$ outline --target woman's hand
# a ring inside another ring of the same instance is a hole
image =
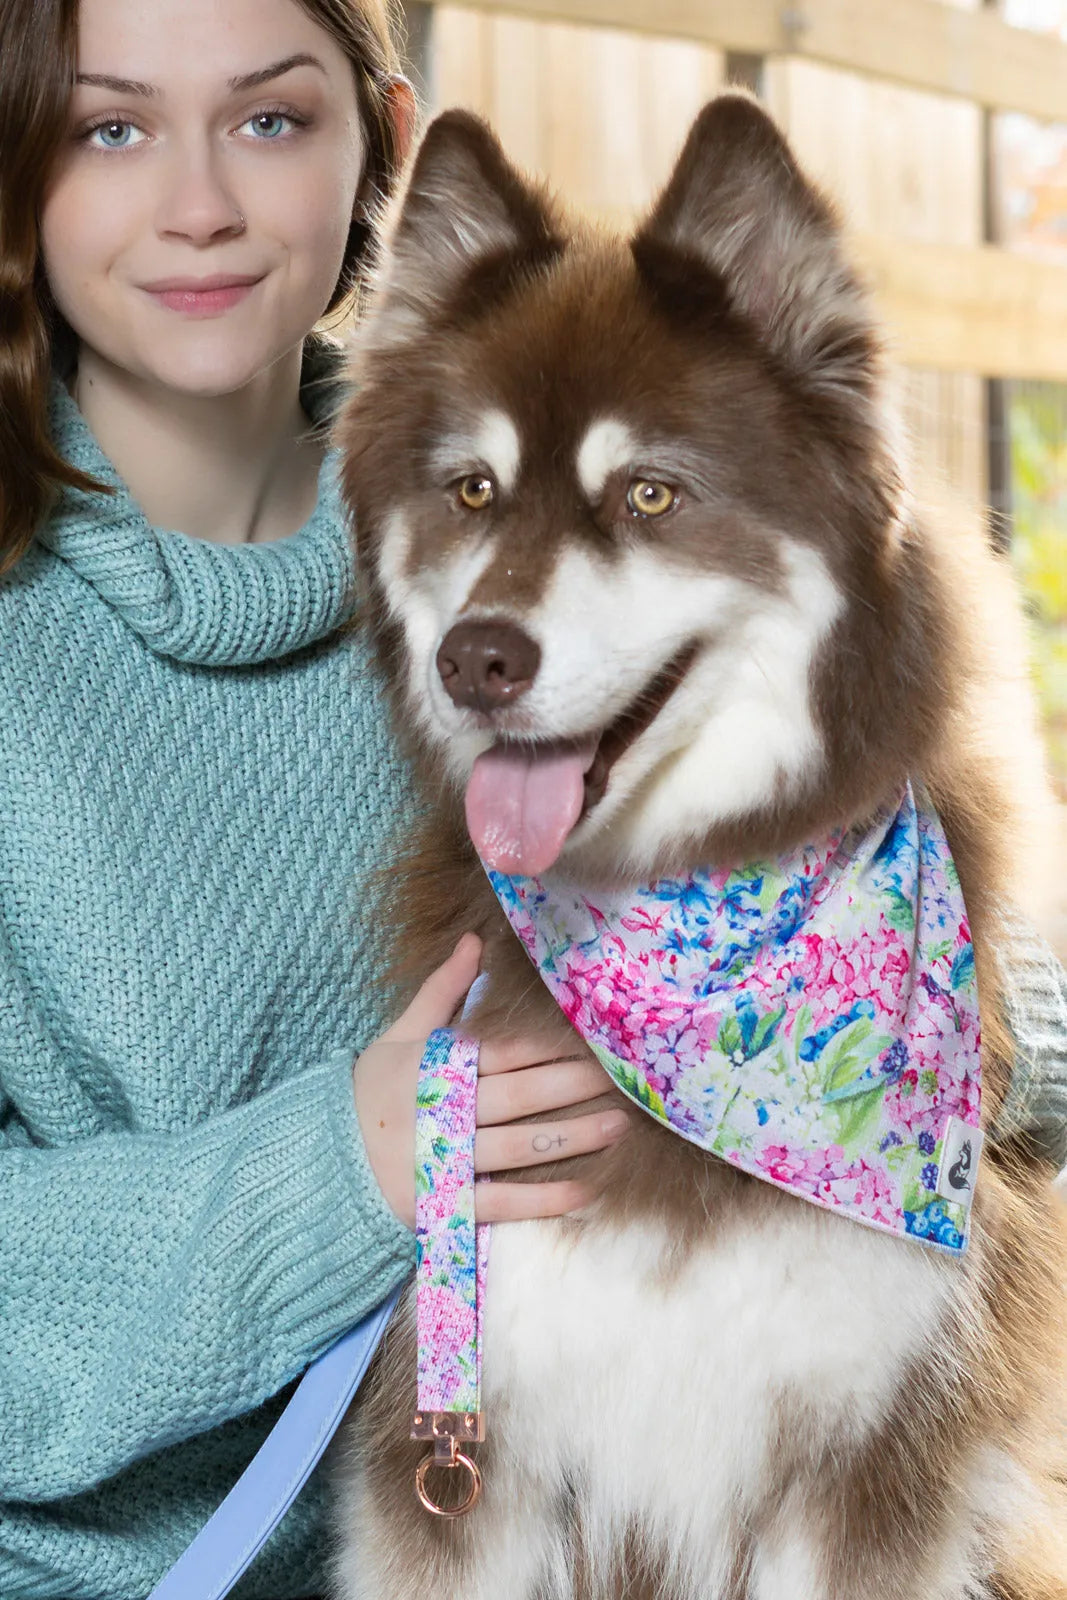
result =
[[[553,1061],[549,1047],[533,1037],[483,1046],[479,1070],[475,1164],[477,1173],[489,1173],[606,1148],[624,1135],[630,1122],[624,1111],[612,1109],[556,1122],[516,1125],[515,1119],[566,1107],[594,1098],[606,1089],[604,1072],[589,1057]],[[449,1026],[477,973],[482,944],[470,933],[462,938],[450,958],[427,979],[401,1018],[357,1059],[353,1072],[356,1107],[371,1168],[392,1210],[411,1228],[415,1224],[414,1147],[417,1074],[426,1039],[434,1029]],[[499,1182],[477,1185],[476,1210],[480,1223],[557,1216],[583,1207],[593,1196],[588,1186],[578,1181],[547,1180],[527,1183]]]

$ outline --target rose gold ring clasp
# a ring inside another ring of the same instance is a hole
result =
[[[481,1473],[476,1463],[460,1449],[456,1437],[435,1440],[435,1448],[419,1462],[415,1476],[416,1493],[421,1504],[430,1514],[447,1519],[458,1518],[468,1513],[479,1499],[482,1487]],[[429,1470],[435,1467],[450,1471],[464,1469],[469,1475],[470,1482],[466,1497],[456,1506],[446,1507],[439,1504],[428,1494],[425,1481]]]

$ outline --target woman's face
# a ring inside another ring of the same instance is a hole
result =
[[[364,144],[352,66],[340,47],[292,0],[80,0],[78,83],[73,94],[69,136],[46,193],[41,220],[44,265],[56,303],[80,340],[107,362],[134,376],[192,396],[232,394],[300,341],[322,314],[337,284],[363,168]]]

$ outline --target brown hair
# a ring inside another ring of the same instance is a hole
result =
[[[10,569],[24,553],[62,485],[92,490],[100,487],[61,458],[51,440],[47,421],[54,340],[64,330],[43,274],[39,246],[39,212],[48,177],[65,135],[69,102],[76,74],[78,0],[0,0],[0,298],[0,574]],[[297,0],[303,10],[337,42],[352,62],[367,148],[362,211],[350,229],[341,275],[327,310],[335,313],[357,297],[369,251],[375,200],[390,193],[402,160],[390,107],[390,79],[401,70],[396,40],[401,33],[392,0]]]

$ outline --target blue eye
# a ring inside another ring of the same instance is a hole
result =
[[[252,118],[244,125],[254,130],[254,137],[269,140],[276,139],[286,131],[286,124],[292,124],[293,119],[280,112],[263,111]]]
[[[97,148],[114,149],[123,149],[131,147],[135,143],[139,143],[143,135],[134,125],[116,120],[97,126],[89,131],[89,142],[96,144]]]

